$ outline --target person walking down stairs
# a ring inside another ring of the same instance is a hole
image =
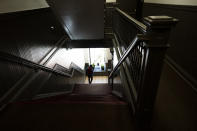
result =
[[[92,66],[93,65],[90,65],[87,70],[87,72],[89,84],[91,84],[93,80],[93,70],[94,70]]]

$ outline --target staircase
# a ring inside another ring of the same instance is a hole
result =
[[[90,85],[86,84],[79,84],[74,87],[72,94],[53,96],[51,97],[34,100],[19,102],[10,103],[1,115],[0,120],[0,124],[1,130],[6,131],[10,130],[29,131],[64,131],[62,130],[71,131],[113,131],[134,131],[134,123],[131,117],[127,103],[115,96],[111,94],[112,91],[108,84],[94,84]]]
[[[76,47],[77,44],[84,47],[84,43],[91,43],[91,45],[99,44],[98,48],[107,46],[102,44],[103,41],[113,43],[113,49],[111,53],[118,54],[119,51],[120,58],[116,62],[112,60],[114,66],[109,76],[109,86],[106,84],[95,84],[91,85],[83,84],[77,84],[84,77],[84,72],[73,73],[72,69],[67,71],[60,65],[56,65],[54,69],[45,66],[48,60],[57,50],[51,50],[45,59],[40,62],[42,65],[20,58],[3,53],[0,53],[1,59],[6,60],[3,66],[6,70],[11,70],[13,78],[16,78],[17,72],[6,67],[8,62],[17,63],[17,68],[21,65],[24,72],[28,72],[27,75],[23,72],[17,74],[25,74],[17,83],[12,86],[5,86],[10,88],[6,93],[2,93],[3,95],[0,100],[1,113],[0,114],[0,129],[4,131],[10,131],[14,130],[23,131],[77,131],[81,130],[88,131],[133,131],[137,130],[135,125],[144,130],[149,130],[151,126],[152,113],[154,108],[154,102],[156,97],[163,61],[168,46],[168,40],[171,29],[175,24],[177,20],[171,17],[163,16],[149,16],[143,19],[143,21],[138,21],[117,7],[111,10],[113,16],[113,20],[109,21],[109,25],[113,21],[112,27],[104,29],[94,25],[92,20],[95,20],[96,25],[103,25],[103,11],[101,16],[91,12],[94,17],[102,16],[102,22],[96,19],[83,19],[89,22],[81,22],[85,25],[78,24],[77,20],[81,21],[81,11],[76,14],[69,13],[77,18],[71,26],[65,22],[72,20],[69,17],[63,20],[64,25],[68,25],[72,28],[71,32],[67,32],[71,39],[63,41],[60,47],[63,48],[64,41],[68,42],[68,47]],[[59,4],[61,8],[57,10],[60,17],[63,16],[62,11],[67,4]],[[75,30],[74,25],[80,25],[85,31],[79,29]],[[121,95],[122,100],[112,94]],[[89,12],[89,8],[85,8],[86,11]],[[86,45],[89,49],[92,46]],[[78,1],[78,6],[82,5]],[[70,7],[67,9],[75,9]],[[12,81],[16,81],[8,77]],[[58,8],[53,6],[53,9]],[[88,32],[87,34],[83,32]]]

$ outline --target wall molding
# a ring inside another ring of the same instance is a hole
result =
[[[197,12],[197,6],[183,5],[177,5],[163,4],[149,3],[144,3],[144,7],[156,7],[170,9],[177,10],[188,11],[193,12]]]
[[[2,13],[0,13],[0,21],[5,20],[14,19],[14,18],[26,16],[35,14],[39,14],[39,13],[51,11],[51,8],[49,7],[45,8],[36,9],[28,10],[14,12]]]

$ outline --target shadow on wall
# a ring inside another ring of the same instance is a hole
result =
[[[169,67],[169,65],[165,64],[164,65],[163,71],[162,73],[159,87],[156,99],[153,116],[152,127],[154,131],[167,131],[165,130],[172,131],[196,131],[197,129],[196,123],[197,119],[197,111],[196,113],[197,107],[197,94],[183,79],[178,76],[174,70]]]

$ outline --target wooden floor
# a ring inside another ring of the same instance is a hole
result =
[[[108,83],[108,76],[94,76],[93,79],[92,83]],[[90,83],[88,81],[88,77],[86,77],[85,84],[86,84]]]

